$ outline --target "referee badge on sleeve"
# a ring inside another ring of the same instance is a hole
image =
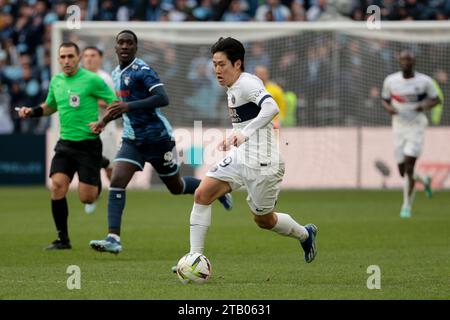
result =
[[[70,94],[69,99],[69,105],[72,107],[76,108],[80,106],[80,99],[79,95],[75,94]]]

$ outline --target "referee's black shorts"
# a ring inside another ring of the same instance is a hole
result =
[[[71,181],[76,171],[78,173],[79,181],[91,185],[99,186],[100,180],[100,173],[102,161],[102,145],[101,140],[99,138],[95,139],[78,141],[59,140],[54,148],[55,154],[52,160],[50,171],[50,177],[56,173],[63,173],[67,175],[71,179]]]

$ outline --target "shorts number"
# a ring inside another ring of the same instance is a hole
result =
[[[221,163],[219,163],[219,166],[224,167],[228,166],[230,163],[231,165],[232,159],[231,157],[226,157],[226,159],[225,157]]]

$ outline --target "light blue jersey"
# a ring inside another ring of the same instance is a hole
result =
[[[132,63],[122,70],[117,66],[112,74],[117,96],[122,100],[126,102],[130,102],[147,98],[152,95],[152,90],[157,87],[163,85],[160,81],[159,77],[155,71],[139,58],[135,58]],[[123,124],[124,126],[123,137],[138,142],[155,142],[172,139],[172,129],[169,122],[161,112],[159,108],[149,108],[136,110],[123,114]]]

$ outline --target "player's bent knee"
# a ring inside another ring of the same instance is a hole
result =
[[[194,199],[195,203],[204,205],[208,205],[212,203],[214,199],[211,197],[213,196],[206,188],[202,188],[200,187],[196,189],[194,195]]]
[[[275,226],[276,222],[272,214],[266,214],[268,215],[257,216],[259,215],[254,215],[254,220],[257,225],[261,228],[270,230],[271,229]]]
[[[97,194],[85,194],[81,195],[80,193],[80,201],[84,204],[90,204],[94,203],[97,199]]]
[[[52,181],[51,188],[51,190],[52,198],[57,199],[64,197],[67,192],[68,188],[65,184],[57,181]]]
[[[406,166],[405,170],[406,174],[410,176],[414,174],[414,166],[408,165],[410,166]]]

